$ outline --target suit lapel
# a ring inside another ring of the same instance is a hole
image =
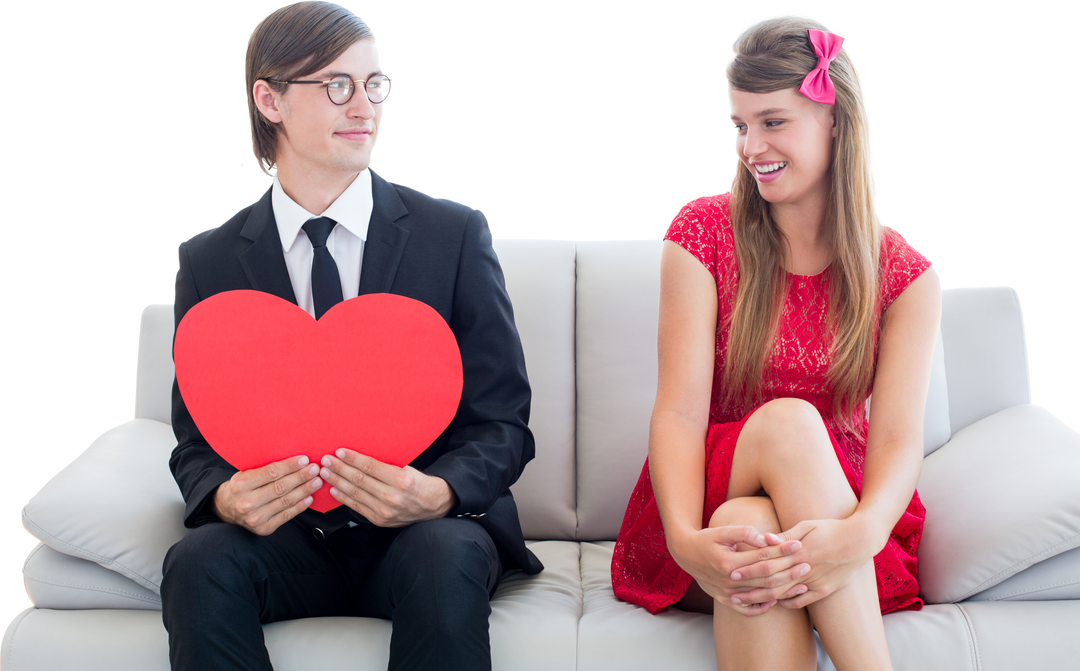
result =
[[[272,294],[293,303],[297,303],[292,287],[273,213],[271,198],[271,189],[254,205],[240,234],[244,238],[252,243],[248,248],[239,254],[239,260],[253,289]]]
[[[395,222],[409,213],[393,185],[372,172],[373,208],[363,255],[359,291],[360,295],[372,293],[385,293],[390,291],[410,232]]]

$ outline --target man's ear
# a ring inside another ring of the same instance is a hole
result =
[[[264,80],[261,79],[256,81],[253,87],[253,97],[255,105],[263,116],[272,123],[277,124],[282,122],[282,116],[280,110],[281,94],[276,91]]]

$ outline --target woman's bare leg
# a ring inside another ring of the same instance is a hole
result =
[[[762,615],[747,617],[720,603],[715,603],[713,610],[714,637],[718,670],[758,670],[813,671],[816,667],[816,651],[810,622],[804,609],[792,610],[775,606]],[[763,533],[778,533],[782,530],[771,502],[767,497],[747,497],[728,500],[716,511],[710,522],[710,527],[750,524]],[[739,550],[751,549],[740,544]]]
[[[778,399],[762,405],[745,423],[736,446],[728,492],[729,503],[764,492],[770,499],[781,528],[789,529],[800,521],[815,519],[844,519],[851,515],[858,503],[837,460],[828,434],[816,409],[809,403],[796,399]],[[873,563],[868,561],[848,586],[808,606],[814,624],[838,671],[854,670],[891,669],[879,607]],[[725,518],[726,524],[747,524],[752,522],[735,517]],[[774,606],[767,615],[776,610],[788,611]],[[717,646],[719,659],[720,641],[718,637]],[[735,641],[741,640],[737,635],[730,638]]]

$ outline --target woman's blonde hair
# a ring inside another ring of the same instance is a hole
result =
[[[844,49],[828,68],[836,93],[834,112],[837,132],[834,140],[830,189],[825,218],[826,234],[832,249],[832,262],[828,269],[831,290],[827,322],[833,338],[828,379],[834,390],[836,418],[848,425],[855,410],[860,408],[873,381],[878,308],[879,260],[882,233],[873,207],[869,169],[867,124],[861,91],[855,70]],[[732,189],[731,216],[740,275],[735,306],[731,316],[723,389],[728,402],[740,397],[761,400],[762,376],[769,357],[789,279],[781,264],[786,241],[770,216],[768,203],[759,194],[754,176],[740,163]],[[736,55],[726,71],[732,89],[757,93],[799,88],[804,78],[819,62],[808,39],[807,29],[827,30],[813,20],[782,18],[761,22],[744,32],[733,45]]]

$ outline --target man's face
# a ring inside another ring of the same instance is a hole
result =
[[[382,115],[382,104],[372,105],[365,93],[364,81],[372,75],[381,73],[377,50],[373,40],[365,39],[355,43],[330,65],[315,72],[295,78],[301,80],[328,80],[335,76],[344,75],[354,79],[356,88],[350,101],[343,105],[335,105],[328,97],[326,87],[321,85],[297,84],[291,85],[277,103],[280,120],[277,155],[279,168],[301,172],[311,177],[347,177],[368,168]]]

